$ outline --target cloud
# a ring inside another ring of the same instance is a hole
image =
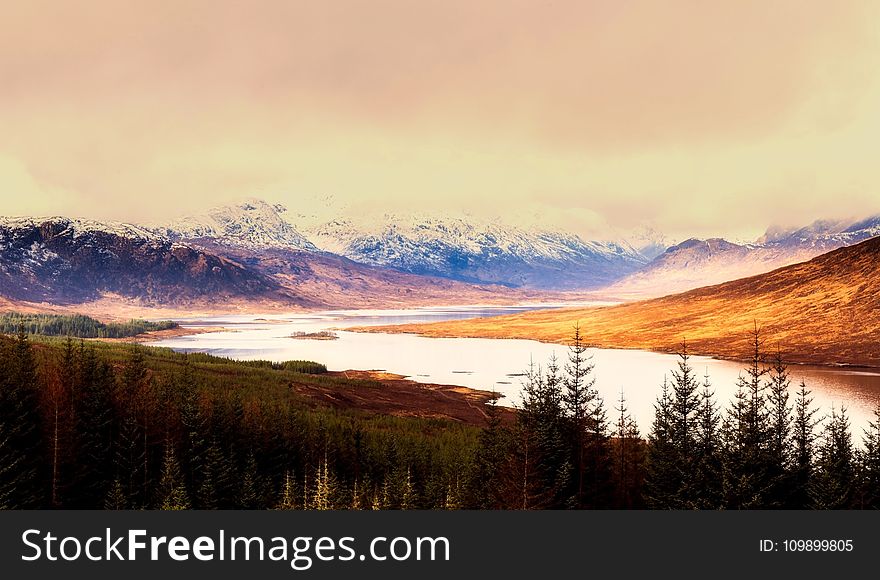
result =
[[[6,7],[0,30],[0,153],[26,167],[29,183],[7,171],[0,176],[3,199],[26,187],[33,207],[64,206],[53,192],[68,191],[80,212],[121,219],[152,219],[250,195],[260,195],[293,205],[314,194],[333,194],[357,210],[409,208],[465,209],[488,214],[542,211],[545,219],[588,232],[603,222],[617,228],[648,221],[673,230],[757,231],[773,220],[812,219],[873,204],[879,185],[871,155],[880,107],[877,7],[863,2],[749,1],[722,3],[686,0],[612,2],[561,0],[551,3],[517,0],[414,2],[403,0],[312,2],[153,1],[149,3],[102,0],[66,3],[35,1]]]

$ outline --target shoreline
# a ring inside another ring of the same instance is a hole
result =
[[[424,327],[444,325],[448,322],[433,322],[435,323],[347,327],[346,331],[362,333],[389,334],[408,334],[426,338],[474,338],[496,340],[530,340],[541,343],[568,347],[570,341],[545,339],[535,336],[519,336],[514,334],[501,336],[488,332],[457,333],[453,331],[437,330],[428,330]],[[875,371],[875,374],[880,374],[880,366],[863,363],[831,362],[819,359],[811,359],[802,355],[789,353],[784,363],[789,366],[808,366],[833,370],[858,370]],[[633,345],[607,344],[585,341],[584,345],[590,348],[609,350],[630,350],[672,355],[678,354],[676,349],[654,348],[644,345]],[[739,356],[729,356],[705,350],[692,348],[689,342],[688,354],[723,361],[746,363],[749,359]],[[458,323],[480,320],[487,320],[487,318],[474,318],[452,321]]]
[[[208,318],[222,316],[275,314],[305,314],[332,311],[361,310],[403,310],[445,308],[487,308],[520,307],[549,309],[612,305],[629,301],[610,295],[596,292],[560,293],[547,292],[531,298],[514,298],[505,296],[483,297],[483,300],[433,300],[429,299],[356,301],[345,305],[302,306],[297,304],[268,301],[233,301],[222,305],[212,304],[151,305],[115,296],[107,296],[95,301],[78,304],[63,305],[46,303],[11,301],[0,296],[0,311],[54,314],[83,314],[105,322],[129,320],[133,318],[154,320]]]
[[[174,338],[226,331],[229,329],[222,327],[180,327],[164,330],[144,332],[133,336],[121,338],[96,338],[86,339],[100,342],[113,343],[134,343],[139,344]]]
[[[571,300],[561,301],[551,299],[509,303],[489,302],[474,303],[390,304],[368,308],[352,306],[346,308],[316,307],[306,308],[289,304],[269,303],[226,304],[222,309],[211,306],[194,308],[141,305],[108,297],[99,301],[75,306],[62,306],[46,304],[0,302],[3,310],[57,314],[84,314],[107,322],[141,318],[149,320],[189,320],[224,316],[295,315],[348,310],[410,310],[439,308],[528,308],[531,314],[570,309],[604,310],[621,304],[612,302],[613,297],[596,294],[578,294],[570,296]],[[365,333],[410,334],[428,338],[469,338],[534,340],[541,343],[568,346],[569,340],[555,336],[543,336],[539,327],[528,328],[522,324],[508,330],[496,324],[489,328],[481,328],[486,322],[520,314],[495,317],[477,317],[447,321],[391,325],[346,327],[346,331]],[[788,365],[811,366],[828,369],[860,371],[880,371],[880,364],[856,360],[834,360],[820,354],[799,353],[794,351],[785,354]],[[222,326],[203,326],[154,331],[119,339],[91,339],[108,342],[148,343],[167,339],[230,330]],[[659,346],[644,337],[622,342],[587,337],[586,345],[592,348],[626,350],[638,350],[663,354],[676,354],[677,348],[664,345]],[[725,350],[732,347],[712,348],[721,338],[701,341],[689,340],[689,354],[734,362],[744,362],[747,358]],[[266,318],[265,324],[282,322]]]

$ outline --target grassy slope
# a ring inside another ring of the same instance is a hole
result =
[[[222,389],[241,389],[264,399],[279,398],[290,403],[317,409],[418,419],[434,419],[482,427],[486,421],[485,403],[492,398],[491,392],[460,387],[417,383],[398,376],[354,371],[319,374],[307,374],[293,371],[254,367],[253,363],[236,361],[202,354],[191,354],[190,359],[200,382]],[[148,365],[160,378],[180,370],[184,360],[183,356],[166,348],[142,347]],[[129,356],[130,346],[122,342],[87,341],[95,347],[103,359],[121,367]],[[38,351],[59,350],[66,339],[58,337],[32,336]],[[0,333],[0,342],[5,337]]]
[[[839,249],[806,262],[779,269],[769,273],[661,298],[611,307],[539,311],[511,316],[430,324],[364,329],[375,331],[413,332],[429,336],[455,336],[535,339],[550,342],[566,342],[578,321],[587,341],[594,346],[673,351],[685,337],[692,352],[736,359],[748,351],[748,334],[756,322],[761,327],[768,348],[775,350],[778,346],[791,362],[880,366],[880,237],[851,247]]]

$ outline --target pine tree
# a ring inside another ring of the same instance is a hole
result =
[[[880,509],[880,404],[874,411],[874,421],[870,421],[868,428],[864,429],[863,448],[860,454],[861,478],[861,507],[869,509]]]
[[[676,461],[676,451],[673,441],[672,411],[673,402],[667,379],[664,377],[660,395],[654,405],[655,412],[651,431],[648,438],[644,498],[647,505],[654,509],[678,509],[681,485],[680,475]]]
[[[358,479],[356,478],[354,481],[352,488],[352,498],[350,506],[350,509],[354,511],[358,511],[362,509],[363,504],[362,501],[361,492]]]
[[[749,365],[738,380],[735,397],[724,423],[723,480],[725,504],[728,509],[758,509],[772,504],[772,469],[769,451],[770,435],[764,377],[770,372],[763,364],[760,333],[756,325],[753,335]]]
[[[597,391],[592,390],[593,400],[588,425],[586,456],[588,473],[588,490],[587,503],[582,507],[594,509],[606,507],[610,501],[612,490],[611,456],[609,427],[604,403]]]
[[[406,476],[402,483],[400,506],[400,510],[405,510],[414,509],[415,505],[415,492],[412,477],[412,472],[410,467],[408,466],[406,470]]]
[[[461,495],[458,483],[458,478],[454,482],[447,484],[447,487],[443,505],[443,509],[448,510],[457,510],[461,509],[462,503],[460,497]]]
[[[377,511],[385,509],[378,490],[373,493],[370,509],[373,511]]]
[[[504,504],[499,492],[499,482],[507,453],[508,431],[502,427],[497,397],[493,396],[485,405],[487,422],[485,427],[481,430],[475,454],[473,467],[469,483],[470,490],[469,495],[472,499],[473,507],[477,509],[498,509]]]
[[[629,509],[640,506],[641,501],[641,483],[644,476],[644,447],[637,424],[628,411],[623,388],[616,408],[618,415],[614,434],[615,442],[615,448],[613,456],[614,466],[615,494],[614,506],[618,509]]]
[[[20,326],[18,334],[11,346],[7,348],[0,358],[5,359],[0,377],[0,508],[21,509],[40,507],[44,498],[40,467],[41,452],[43,448],[42,425],[38,396],[36,365],[25,329]]]
[[[66,483],[67,469],[66,460],[70,455],[69,411],[69,393],[58,369],[51,368],[46,374],[44,396],[47,401],[45,405],[48,411],[47,418],[50,465],[50,482],[49,503],[54,508],[60,508],[63,502],[63,498],[66,494]]]
[[[240,509],[256,509],[259,505],[259,485],[257,478],[259,472],[255,457],[253,453],[249,453],[248,457],[241,474],[240,483],[237,500],[237,507]]]
[[[792,428],[793,449],[792,485],[788,503],[790,507],[801,509],[808,507],[811,503],[810,496],[814,463],[814,453],[815,429],[820,420],[814,419],[817,410],[812,407],[813,399],[802,380],[796,399],[794,417]]]
[[[122,510],[129,509],[128,500],[125,491],[121,482],[119,479],[114,479],[104,503],[104,509],[111,510]]]
[[[823,430],[821,446],[819,447],[816,468],[811,487],[812,502],[815,509],[845,509],[850,507],[853,497],[855,478],[854,451],[851,436],[849,420],[845,408],[841,406],[840,413],[833,407]]]
[[[77,483],[76,487],[77,507],[98,508],[107,496],[114,479],[113,459],[114,453],[112,446],[114,441],[113,426],[114,412],[112,399],[114,387],[112,370],[105,362],[97,360],[94,347],[87,347],[81,340],[78,351],[78,385],[74,423],[80,459],[76,475]]]
[[[335,504],[335,497],[337,493],[337,483],[334,475],[330,470],[328,457],[325,449],[325,455],[323,460],[319,465],[315,478],[314,487],[310,503],[309,508],[315,510],[324,511],[333,509]]]
[[[123,410],[116,429],[116,436],[113,447],[114,451],[115,482],[119,484],[126,499],[125,504],[133,509],[139,509],[145,506],[146,499],[143,493],[143,472],[146,455],[143,448],[143,431],[138,419],[135,408]]]
[[[294,498],[295,490],[295,482],[291,470],[286,470],[285,474],[281,497],[275,509],[280,510],[292,510],[296,509],[296,506]]]
[[[686,341],[683,341],[678,355],[677,370],[672,370],[671,436],[673,445],[676,449],[678,468],[683,478],[690,470],[698,427],[698,410],[701,401],[698,392],[699,384],[690,363]]]
[[[770,489],[768,491],[768,506],[783,507],[789,502],[792,492],[793,478],[792,461],[792,409],[789,403],[789,393],[790,381],[787,366],[783,361],[781,352],[778,351],[769,372],[767,403],[769,408],[768,415],[769,420],[768,465],[768,477]]]
[[[228,506],[229,489],[231,482],[231,469],[228,459],[224,456],[216,442],[212,442],[207,447],[200,480],[196,493],[196,508],[206,510],[212,510]]]
[[[509,432],[510,450],[506,455],[500,478],[500,494],[504,499],[502,503],[509,509],[538,509],[563,506],[570,495],[572,477],[570,437],[572,432],[564,414],[561,381],[555,365],[555,359],[551,359],[551,366],[546,379],[540,368],[532,364],[528,368],[521,395],[521,407],[517,409],[515,424]]]
[[[720,417],[708,374],[705,374],[700,396],[700,402],[696,412],[695,431],[692,466],[694,471],[686,478],[686,507],[693,509],[718,509],[722,504],[720,441]]]
[[[517,414],[517,420],[511,432],[512,446],[501,472],[500,486],[504,509],[529,510],[559,507],[557,500],[559,490],[554,487],[548,488],[546,482],[557,479],[549,474],[541,458],[538,441],[532,418],[522,412]]]
[[[672,471],[670,506],[683,507],[692,506],[691,490],[692,476],[696,469],[697,449],[696,439],[699,429],[699,410],[701,401],[698,391],[700,385],[690,364],[686,341],[683,341],[678,355],[677,368],[672,371],[672,375],[668,423],[669,439],[668,457],[666,460]]]
[[[166,442],[165,456],[161,472],[159,487],[159,509],[169,511],[174,511],[190,509],[189,497],[186,491],[184,481],[174,448],[170,443]]]
[[[184,355],[182,368],[175,378],[174,387],[178,401],[180,416],[184,432],[184,439],[183,448],[187,450],[183,461],[187,483],[190,489],[199,489],[205,477],[205,471],[206,457],[208,445],[206,437],[209,430],[209,422],[206,415],[201,408],[198,391],[196,387],[189,355]]]
[[[574,482],[572,501],[572,507],[583,507],[588,503],[587,492],[587,465],[586,448],[590,419],[594,411],[593,407],[595,396],[593,388],[595,380],[591,375],[594,369],[592,362],[586,354],[587,348],[583,340],[578,323],[574,329],[574,334],[569,347],[568,361],[564,383],[565,390],[562,398],[571,426],[571,447],[573,452]]]
[[[50,505],[54,507],[73,507],[76,494],[74,483],[77,478],[77,466],[76,457],[80,452],[75,430],[76,416],[76,403],[79,387],[78,361],[72,339],[68,336],[56,366],[54,359],[44,364],[43,408],[47,410],[46,422],[51,432],[48,437],[51,449]]]
[[[115,476],[120,482],[129,505],[136,509],[145,507],[151,498],[149,486],[150,481],[149,462],[148,415],[151,403],[150,380],[141,347],[132,346],[117,389],[116,402],[119,410],[114,447]]]

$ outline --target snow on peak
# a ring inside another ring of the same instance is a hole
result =
[[[57,227],[64,227],[55,235],[71,235],[75,238],[85,235],[97,233],[105,233],[131,239],[136,239],[148,241],[162,241],[166,238],[153,231],[144,227],[127,223],[111,221],[103,221],[55,216],[49,217],[0,217],[0,227],[11,229],[27,229],[38,228],[49,223]]]
[[[163,226],[156,226],[155,229],[175,239],[189,239],[210,238],[227,244],[250,248],[278,248],[313,251],[318,249],[302,235],[281,215],[287,212],[287,208],[280,204],[273,204],[257,199],[249,199],[239,203],[210,209],[204,214],[182,218]]]
[[[342,254],[357,260],[364,260],[381,265],[389,265],[411,253],[422,253],[426,250],[443,248],[471,255],[506,255],[515,256],[526,261],[541,259],[565,260],[584,253],[599,255],[625,257],[637,260],[641,258],[629,245],[610,242],[585,241],[573,234],[544,230],[530,230],[503,223],[498,220],[471,217],[441,217],[429,214],[415,214],[405,215],[387,213],[377,218],[337,218],[304,230],[315,245],[323,250]]]
[[[784,228],[776,226],[770,227],[762,237],[757,240],[756,244],[784,246],[812,246],[829,249],[845,245],[849,245],[875,236],[880,235],[880,216],[873,216],[865,219],[853,220],[818,220],[806,226],[797,228]]]
[[[650,261],[661,254],[677,243],[652,226],[643,226],[622,237],[633,249]]]

